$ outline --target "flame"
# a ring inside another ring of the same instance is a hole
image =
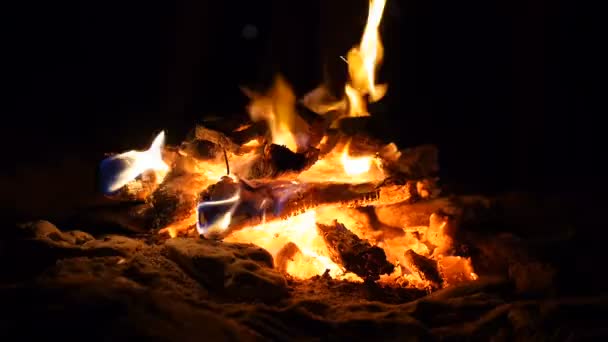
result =
[[[156,183],[160,184],[169,170],[169,167],[162,158],[162,148],[164,144],[165,136],[164,131],[161,131],[153,141],[149,149],[145,151],[138,151],[132,150],[113,156],[107,158],[102,161],[100,167],[100,174],[102,190],[105,194],[112,194],[147,171],[152,170],[156,172]]]
[[[319,160],[310,168],[302,172],[297,176],[297,180],[304,182],[345,183],[357,184],[366,183],[375,183],[380,182],[385,179],[386,175],[379,161],[372,156],[365,156],[353,158],[348,153],[348,149],[344,148],[341,152],[337,151],[333,151],[324,156],[324,158]]]
[[[371,0],[369,9],[368,18],[360,44],[349,51],[347,55],[348,68],[350,79],[350,84],[345,85],[345,91],[349,105],[348,116],[364,116],[369,115],[362,97],[367,96],[370,102],[378,102],[385,94],[387,89],[386,85],[377,85],[375,79],[376,69],[381,62],[383,57],[383,47],[380,38],[379,31],[379,27],[386,1],[387,0]]]
[[[373,157],[369,156],[360,157],[354,158],[349,156],[350,140],[344,148],[342,155],[340,160],[344,170],[347,175],[354,176],[369,172],[372,165]]]
[[[357,281],[358,277],[353,274],[345,274],[343,270],[329,258],[329,252],[316,227],[316,210],[310,210],[286,219],[261,224],[234,232],[223,240],[230,242],[239,242],[256,244],[271,253],[276,260],[279,252],[287,243],[294,243],[300,251],[286,263],[286,272],[297,279],[306,279],[316,275],[322,275],[328,270],[331,277]]]
[[[295,110],[296,98],[292,89],[282,76],[277,75],[271,88],[267,94],[263,95],[255,94],[254,92],[244,89],[245,92],[252,100],[249,106],[249,110],[250,116],[253,121],[265,120],[268,124],[271,134],[273,144],[282,145],[295,152],[298,150],[298,144],[294,135],[296,114]]]

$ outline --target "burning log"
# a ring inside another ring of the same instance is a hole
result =
[[[410,249],[406,251],[404,256],[407,263],[405,266],[413,272],[417,273],[420,278],[424,281],[428,281],[434,289],[442,288],[443,280],[438,270],[437,262],[433,260],[416,253]]]
[[[224,227],[221,235],[226,235],[233,231],[249,226],[271,221],[284,219],[311,209],[326,205],[338,205],[348,207],[356,207],[396,203],[406,201],[414,201],[421,197],[416,192],[416,182],[405,182],[405,184],[392,184],[388,181],[378,186],[370,183],[357,185],[347,184],[315,183],[302,183],[278,180],[270,181],[248,181],[242,180],[236,181],[229,177],[225,177],[220,183],[209,187],[199,195],[200,203],[207,202],[202,213],[199,209],[199,219],[203,218],[205,222],[214,222],[223,217],[231,209],[231,219],[228,226]],[[235,196],[238,190],[238,202],[221,203]],[[232,209],[233,203],[237,205]]]
[[[158,229],[166,227],[174,223],[185,220],[192,215],[197,202],[196,192],[191,189],[199,183],[196,178],[196,175],[188,174],[168,177],[149,198],[149,207],[145,214],[149,221],[148,225],[150,229]]]
[[[366,281],[375,281],[379,279],[381,274],[388,274],[392,273],[395,266],[388,262],[384,250],[379,247],[371,245],[367,240],[363,240],[353,233],[349,231],[346,227],[335,220],[332,225],[317,224],[318,229],[326,244],[329,250],[330,258],[336,263],[343,266],[347,271],[355,273]]]
[[[106,196],[114,200],[129,202],[134,202],[143,201],[151,195],[157,188],[159,186],[157,173],[151,170],[145,172],[139,177],[123,186],[117,192]]]

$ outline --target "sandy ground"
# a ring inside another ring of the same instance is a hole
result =
[[[95,193],[93,168],[87,160],[72,160],[47,168],[20,168],[16,180],[4,178],[1,185],[13,190],[20,225],[6,227],[0,246],[1,282],[0,337],[8,342],[10,335],[26,340],[39,337],[97,340],[218,340],[466,340],[597,340],[607,338],[608,297],[604,295],[604,276],[596,256],[602,247],[601,220],[594,209],[585,208],[583,198],[564,197],[539,199],[524,195],[502,196],[491,209],[475,213],[461,229],[461,239],[475,247],[474,265],[481,279],[428,294],[422,290],[347,283],[322,277],[298,282],[276,271],[271,256],[257,246],[181,238],[165,241],[119,231],[109,235],[107,227],[98,227],[92,222],[69,220],[75,213],[105,206],[108,202]],[[64,186],[66,178],[70,179],[70,187]]]

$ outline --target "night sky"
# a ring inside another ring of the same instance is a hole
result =
[[[242,112],[247,101],[238,86],[262,84],[279,71],[286,75],[300,96],[324,81],[339,89],[347,66],[338,58],[360,39],[367,12],[367,0],[295,1],[218,1],[186,0],[157,2],[141,1],[92,0],[37,4],[22,9],[23,19],[16,20],[8,41],[12,59],[7,66],[10,91],[3,113],[17,123],[17,129],[10,129],[9,141],[19,147],[15,157],[18,172],[19,165],[58,162],[63,158],[99,159],[103,153],[145,147],[159,129],[166,129],[171,142],[176,143],[205,115],[226,115]],[[386,55],[379,80],[388,82],[389,92],[374,116],[389,138],[406,147],[428,142],[440,145],[442,177],[471,191],[540,190],[563,188],[562,181],[583,177],[587,183],[601,179],[597,155],[592,149],[598,128],[586,119],[602,113],[595,105],[597,77],[594,61],[600,48],[594,35],[593,12],[562,1],[546,2],[539,0],[412,1],[388,0],[381,30]],[[242,32],[247,25],[257,28],[257,35],[252,39]]]

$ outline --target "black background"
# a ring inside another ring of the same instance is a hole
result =
[[[223,115],[243,111],[247,101],[237,86],[263,82],[279,71],[285,74],[300,95],[326,80],[338,88],[347,66],[338,58],[360,39],[367,12],[367,0],[253,1],[140,1],[95,0],[64,2],[28,3],[16,11],[4,48],[12,59],[5,65],[9,92],[3,110],[6,122],[17,122],[16,127],[5,126],[9,155],[14,156],[17,173],[21,165],[59,163],[65,158],[98,159],[104,153],[145,147],[160,129],[166,129],[171,143],[176,143],[205,115]],[[502,191],[522,189],[536,191],[588,191],[601,182],[601,153],[592,148],[601,144],[601,127],[589,120],[603,114],[597,105],[599,78],[597,68],[598,52],[602,49],[592,10],[563,1],[519,0],[425,1],[388,0],[381,31],[386,53],[380,79],[389,83],[389,92],[374,117],[385,127],[386,135],[404,147],[428,142],[440,145],[442,177],[471,191]],[[247,41],[241,32],[246,23],[258,27],[258,38]]]

